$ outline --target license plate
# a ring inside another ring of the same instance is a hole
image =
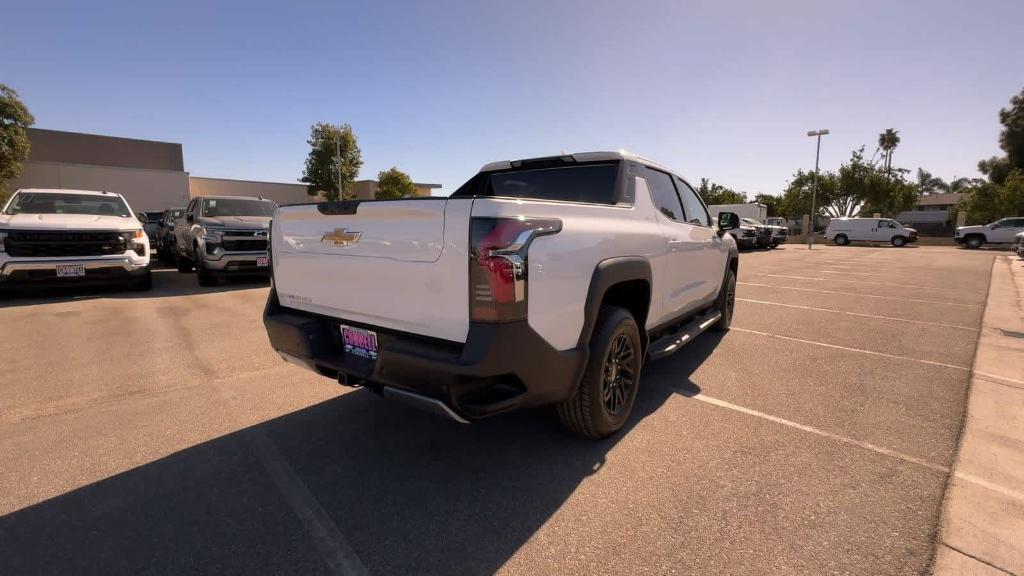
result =
[[[267,267],[269,264],[269,258],[265,256],[261,257],[257,257],[256,261],[256,265],[259,267]]]
[[[58,265],[56,267],[56,273],[57,277],[80,277],[85,275],[85,265]]]
[[[368,359],[376,360],[378,352],[378,343],[376,333],[372,331],[344,325],[341,325],[340,328],[345,352]]]

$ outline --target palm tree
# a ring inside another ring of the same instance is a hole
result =
[[[897,147],[900,142],[899,131],[889,128],[879,135],[878,146],[885,154],[885,159],[884,164],[887,174],[891,174],[891,159],[893,150]]]
[[[950,189],[950,184],[947,184],[942,178],[933,175],[922,168],[918,168],[917,173],[917,183],[919,194],[933,194],[939,192],[948,192]]]

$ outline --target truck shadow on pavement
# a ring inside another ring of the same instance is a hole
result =
[[[712,352],[722,336],[709,332],[678,354],[647,367],[631,421],[619,435],[603,441],[588,441],[565,432],[551,411],[539,410],[500,416],[468,426],[457,425],[381,400],[369,391],[356,391],[198,445],[0,518],[0,574],[138,573],[157,574],[216,573],[332,574],[295,509],[295,485],[283,485],[269,471],[281,462],[267,463],[266,446],[293,471],[299,493],[305,490],[333,522],[370,574],[491,574],[503,566],[566,501],[585,478],[600,473],[608,452],[640,422],[676,394],[693,396],[701,392],[688,378]]]
[[[86,300],[102,298],[123,299],[138,299],[205,294],[263,287],[269,286],[269,280],[261,277],[242,276],[223,279],[215,286],[200,287],[194,273],[178,273],[174,268],[153,269],[153,288],[147,291],[133,291],[126,285],[112,284],[52,286],[0,290],[0,308]]]

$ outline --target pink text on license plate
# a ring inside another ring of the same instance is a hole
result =
[[[346,352],[369,359],[376,359],[378,352],[378,343],[376,333],[372,331],[344,325],[340,326],[344,348]]]
[[[269,258],[265,256],[261,256],[263,257],[257,257],[256,261],[257,267],[267,267],[269,264]]]

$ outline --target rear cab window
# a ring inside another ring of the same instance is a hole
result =
[[[528,166],[506,170],[479,173],[454,192],[450,197],[497,197],[596,204],[615,205],[619,203],[619,174],[622,162],[612,161],[536,168]]]

